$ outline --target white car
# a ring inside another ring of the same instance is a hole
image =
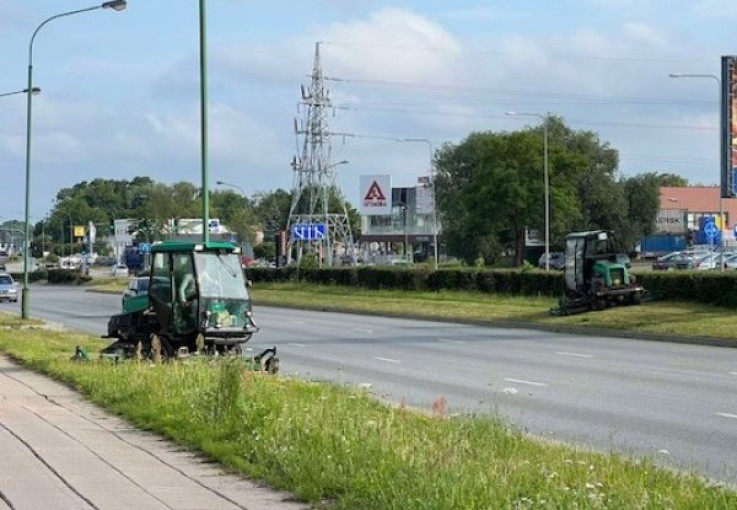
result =
[[[0,273],[0,301],[18,302],[18,289],[16,284],[10,274],[4,273]]]
[[[125,277],[129,276],[129,271],[127,266],[120,264],[114,265],[111,271],[111,275],[114,277]]]

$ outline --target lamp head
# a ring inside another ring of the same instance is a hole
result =
[[[112,9],[116,11],[121,11],[127,8],[127,4],[126,0],[113,0],[105,2],[100,6],[104,9]]]

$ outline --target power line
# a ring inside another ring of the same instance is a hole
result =
[[[324,77],[325,80],[334,82],[360,84],[403,87],[433,89],[453,91],[463,91],[475,94],[499,94],[522,95],[545,97],[575,98],[603,99],[624,101],[629,102],[655,102],[661,100],[654,98],[647,98],[628,96],[623,96],[596,94],[587,94],[564,92],[532,90],[508,89],[502,89],[487,87],[477,87],[458,85],[391,80],[352,78]],[[705,104],[714,103],[704,101]],[[688,100],[681,100],[685,102]]]
[[[466,54],[476,54],[502,56],[519,58],[524,57],[538,56],[540,55],[527,52],[502,52],[494,50],[468,48],[428,46],[427,47],[381,44],[350,43],[335,41],[327,41],[323,43],[329,46],[380,48],[395,50],[405,50],[429,52],[446,52]],[[552,59],[564,59],[587,60],[602,61],[679,62],[713,64],[715,57],[708,59],[692,59],[669,57],[650,57],[646,56],[634,57],[611,55],[593,55],[571,54],[559,53],[561,54],[546,54],[545,57]]]
[[[582,119],[572,119],[566,118],[567,122],[583,125],[655,129],[689,130],[700,131],[713,131],[719,128],[715,127],[698,125],[687,125],[647,123],[621,122],[611,122],[593,121]],[[341,107],[341,109],[362,112],[396,114],[404,114],[429,115],[453,117],[459,117],[485,119],[506,119],[506,115],[496,114],[463,113],[461,112],[444,112],[432,110],[409,109],[395,108],[377,108],[369,110],[363,110],[359,108],[349,107]]]

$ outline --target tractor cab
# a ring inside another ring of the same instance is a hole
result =
[[[195,348],[196,337],[201,334],[206,346],[231,346],[246,342],[257,329],[253,323],[250,298],[242,270],[239,250],[228,243],[213,243],[166,242],[152,246],[151,275],[149,290],[149,303],[155,314],[162,332],[180,339],[191,348]]]
[[[613,304],[639,304],[644,289],[636,283],[636,279],[623,264],[618,261],[611,233],[603,230],[570,233],[566,238],[564,277],[565,287],[565,296],[561,303],[562,309],[589,308],[600,309]]]
[[[106,337],[119,339],[106,350],[119,354],[120,349],[129,358],[137,349],[150,350],[155,343],[162,355],[175,356],[181,353],[241,353],[243,344],[259,329],[254,322],[251,307],[251,301],[241,262],[240,250],[229,243],[215,242],[203,243],[168,241],[151,245],[151,261],[147,300],[139,298],[121,313],[110,318]]]

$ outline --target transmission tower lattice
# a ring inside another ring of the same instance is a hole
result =
[[[327,119],[327,113],[331,107],[329,92],[325,86],[320,57],[320,43],[316,43],[311,83],[306,91],[303,85],[300,105],[305,107],[304,118],[295,121],[295,132],[298,142],[302,136],[301,154],[294,158],[291,165],[294,171],[291,204],[288,224],[287,261],[300,260],[304,253],[311,252],[316,254],[321,263],[331,266],[335,265],[339,254],[345,255],[355,263],[355,248],[345,201],[336,180],[336,167],[348,161],[333,163],[331,142]]]

